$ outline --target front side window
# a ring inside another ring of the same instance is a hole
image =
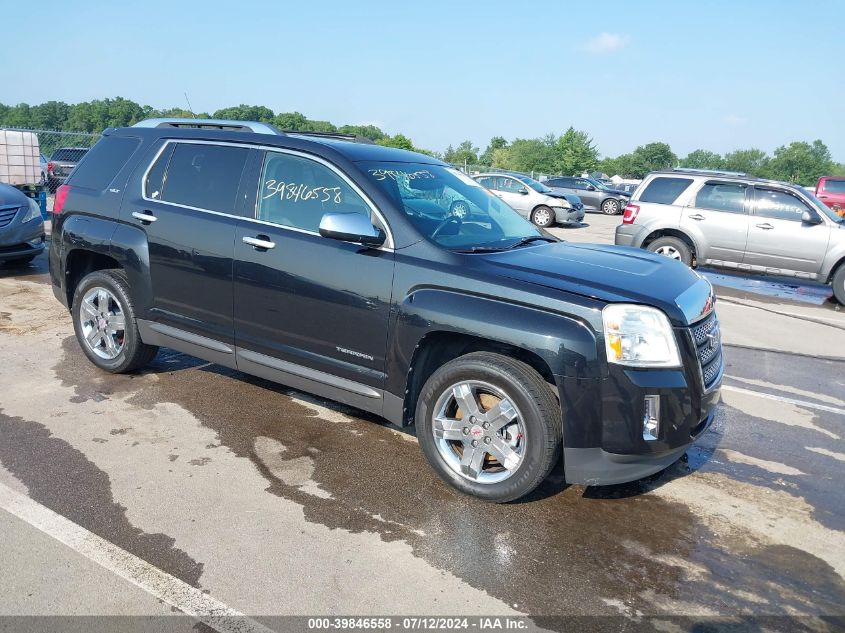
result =
[[[361,165],[370,182],[392,200],[425,238],[443,247],[461,251],[506,249],[527,239],[546,240],[535,227],[476,181],[455,169],[434,164],[388,162],[366,162]],[[514,178],[495,176],[491,186],[500,187],[503,181],[508,181],[522,187]]]
[[[207,144],[185,143],[178,143],[172,153],[163,182],[161,194],[158,199],[176,204],[230,214],[237,214],[236,199],[239,184],[249,151],[248,148]]]
[[[517,193],[525,189],[525,185],[513,178],[502,177],[498,179],[500,184],[495,188],[500,191],[512,193]]]
[[[693,180],[685,178],[665,177],[655,177],[648,185],[639,197],[639,201],[662,204],[674,204],[680,195],[692,184]]]
[[[804,211],[809,211],[809,208],[797,197],[784,191],[765,189],[757,189],[756,194],[756,212],[758,216],[774,219],[787,220],[801,222]]]
[[[323,216],[328,213],[358,213],[371,217],[370,208],[366,203],[341,176],[326,166],[313,160],[294,155],[276,152],[267,152],[264,159],[257,212],[258,219],[301,230],[317,233]]]
[[[698,192],[693,206],[697,208],[743,214],[745,213],[746,186],[738,183],[706,183]]]

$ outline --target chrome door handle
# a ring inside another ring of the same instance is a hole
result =
[[[764,223],[755,225],[759,228],[766,230],[770,230],[774,228],[774,226],[768,223]]]
[[[706,217],[700,214],[694,214],[688,216],[689,218],[697,221],[701,221],[706,219]]]
[[[246,236],[242,238],[243,243],[253,246],[257,250],[267,250],[275,248],[275,242],[271,241],[265,236],[261,235],[254,238],[252,237],[246,237]]]
[[[149,212],[141,213],[143,212],[131,212],[132,217],[141,221],[142,222],[151,223],[157,220],[156,216]]]

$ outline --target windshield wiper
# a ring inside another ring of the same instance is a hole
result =
[[[545,236],[527,236],[508,246],[507,248],[508,250],[520,247],[526,245],[535,241],[539,241],[558,242],[559,240],[551,237]]]

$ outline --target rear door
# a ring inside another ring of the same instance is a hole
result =
[[[814,224],[802,222],[802,213],[808,212],[817,218],[817,212],[811,208],[795,193],[773,187],[754,186],[754,213],[750,219],[747,248],[744,263],[769,272],[810,277],[819,273],[830,237],[830,229],[826,223]]]
[[[124,220],[142,229],[147,236],[152,296],[151,319],[160,324],[230,344],[234,344],[233,307],[233,246],[239,203],[238,193],[247,160],[252,150],[242,146],[194,141],[168,141],[143,176],[142,199],[134,203]]]
[[[747,243],[751,200],[751,187],[744,183],[711,180],[704,183],[681,214],[681,228],[694,237],[697,244],[704,247],[703,264],[714,260],[718,263],[723,262],[737,265],[743,262]]]

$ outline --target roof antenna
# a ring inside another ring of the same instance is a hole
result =
[[[196,119],[196,116],[193,111],[188,97],[187,92],[182,93],[184,94],[188,106],[188,110],[190,113],[192,118]]]

